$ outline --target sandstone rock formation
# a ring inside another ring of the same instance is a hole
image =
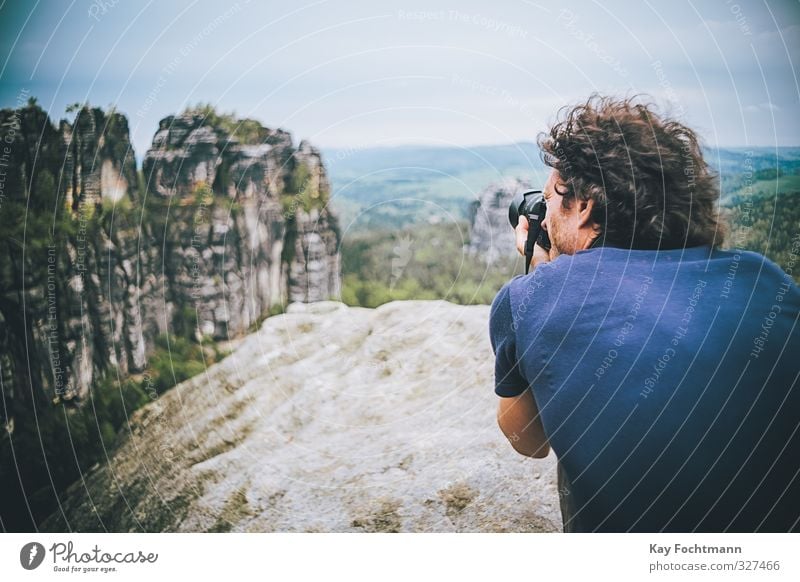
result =
[[[0,120],[9,148],[1,218],[6,261],[0,275],[0,345],[4,390],[8,401],[7,418],[31,409],[32,401],[67,400],[86,395],[98,372],[117,367],[123,375],[144,365],[147,342],[165,329],[156,316],[156,291],[161,279],[154,269],[156,249],[142,248],[137,220],[130,212],[104,216],[104,208],[124,199],[133,201],[137,180],[126,118],[122,114],[84,107],[78,110],[73,124],[62,121],[57,130],[39,107],[32,103],[24,109],[0,111]]]
[[[66,204],[77,212],[79,202],[96,204],[105,199],[116,202],[127,196],[134,195],[137,181],[134,154],[130,144],[127,117],[114,111],[106,113],[99,108],[79,108],[72,125],[63,119],[58,126],[62,136],[64,168],[61,176]]]
[[[163,119],[144,160],[141,192],[125,115],[87,107],[77,108],[75,120],[55,125],[33,101],[26,108],[0,111],[0,120],[9,152],[0,161],[4,172],[0,204],[4,250],[9,259],[0,270],[0,371],[9,403],[4,422],[32,408],[27,399],[84,401],[96,379],[111,372],[125,375],[143,370],[158,335],[167,333],[225,339],[245,334],[275,307],[293,301],[313,301],[340,298],[339,237],[337,221],[328,208],[329,185],[319,152],[305,141],[295,147],[287,131],[267,129],[254,120],[239,120],[209,111],[188,113]]]
[[[135,412],[108,464],[94,468],[70,488],[59,510],[42,524],[42,531],[303,531],[334,532],[559,531],[561,527],[553,454],[541,461],[517,455],[499,431],[495,418],[497,399],[493,392],[493,359],[488,337],[489,306],[459,306],[442,301],[391,302],[376,309],[350,308],[336,302],[291,305],[286,314],[268,318],[257,332],[249,335],[229,357]]]
[[[260,143],[241,143],[236,127],[230,128],[206,114],[195,112],[163,119],[142,164],[148,190],[167,219],[164,225],[164,245],[171,251],[164,257],[165,269],[173,278],[168,300],[178,314],[187,306],[195,311],[201,332],[218,339],[242,334],[273,306],[291,301],[316,301],[340,297],[339,239],[338,226],[327,205],[330,188],[318,151],[305,141],[295,150],[288,132],[258,127],[255,135],[246,136]]]
[[[480,193],[472,209],[472,220],[469,249],[471,253],[484,258],[489,265],[500,259],[508,257],[513,258],[519,255],[515,245],[514,231],[508,220],[508,209],[511,201],[518,192],[531,189],[532,185],[528,181],[515,178],[506,178],[491,184]]]

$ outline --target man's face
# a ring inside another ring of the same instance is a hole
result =
[[[563,192],[566,188],[556,170],[552,170],[543,191],[547,206],[545,219],[542,223],[542,227],[547,231],[552,246],[550,254],[552,260],[560,254],[574,254],[577,250],[578,235],[577,206],[573,201],[572,208],[566,209],[562,206],[563,197],[555,191],[558,183],[558,189]]]

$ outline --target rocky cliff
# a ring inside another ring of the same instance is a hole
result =
[[[57,128],[33,101],[25,108],[0,111],[4,150],[0,150],[3,173],[0,212],[5,257],[0,272],[0,371],[9,405],[3,412],[5,423],[30,410],[36,401],[85,400],[96,378],[113,372],[122,375],[144,371],[156,337],[166,333],[187,337],[223,339],[242,335],[272,309],[293,301],[315,301],[339,297],[338,226],[328,207],[329,184],[318,151],[305,141],[295,148],[288,132],[265,128],[253,120],[239,120],[207,110],[162,119],[144,163],[143,184],[139,184],[125,116],[88,107],[77,108],[74,122],[61,121]]]
[[[541,461],[517,455],[499,431],[495,417],[497,398],[493,392],[493,361],[488,336],[489,306],[459,306],[442,301],[407,301],[389,303],[376,309],[350,308],[335,302],[290,305],[286,314],[268,318],[257,332],[246,337],[231,356],[137,411],[119,435],[121,442],[107,465],[96,466],[68,490],[59,509],[42,524],[41,531],[302,531],[335,532],[558,531],[561,527],[553,454]]]
[[[78,110],[73,124],[62,121],[57,130],[40,107],[32,104],[22,109],[0,111],[0,121],[8,151],[3,203],[0,212],[5,260],[0,275],[0,347],[5,394],[10,404],[4,411],[7,421],[17,414],[30,414],[33,403],[85,397],[96,375],[115,367],[123,374],[144,367],[147,341],[157,334],[160,327],[154,311],[156,275],[150,273],[155,256],[139,246],[138,228],[131,213],[119,213],[115,221],[104,205],[133,198],[137,179],[125,116],[85,107]]]
[[[169,280],[168,302],[176,314],[191,308],[202,333],[218,339],[239,335],[253,325],[273,306],[291,301],[319,301],[340,296],[339,237],[337,224],[327,204],[330,188],[319,152],[304,141],[296,149],[288,132],[244,125],[202,111],[163,119],[142,164],[147,191],[153,198],[151,210],[159,209],[158,224],[163,219],[163,242],[167,250],[163,267]]]
[[[530,182],[515,178],[505,178],[488,186],[478,195],[471,209],[471,228],[469,252],[485,259],[488,264],[492,264],[502,258],[514,258],[520,255],[516,249],[514,231],[511,227],[508,218],[508,211],[509,205],[515,194],[532,188]]]
[[[131,148],[127,118],[115,111],[105,112],[99,108],[79,108],[72,124],[63,119],[59,125],[62,142],[63,169],[59,175],[66,205],[74,211],[79,211],[79,203],[99,204],[102,200],[119,201],[124,197],[135,196],[137,181],[134,154]]]

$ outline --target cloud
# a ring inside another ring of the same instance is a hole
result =
[[[765,102],[757,105],[749,105],[744,107],[744,111],[748,113],[753,113],[768,112],[770,111],[775,112],[780,111],[780,108],[776,105],[770,102]]]

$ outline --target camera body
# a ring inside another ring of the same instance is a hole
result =
[[[529,190],[515,194],[509,206],[509,221],[514,229],[518,225],[520,216],[524,215],[528,222],[528,240],[537,243],[546,250],[550,250],[551,244],[546,231],[540,226],[546,215],[546,203],[541,190]]]

